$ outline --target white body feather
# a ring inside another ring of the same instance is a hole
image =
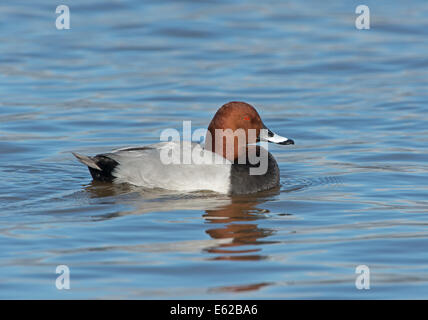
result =
[[[128,183],[139,186],[150,188],[160,188],[187,192],[201,190],[210,190],[221,193],[228,193],[231,187],[231,182],[230,178],[231,170],[231,163],[218,154],[202,149],[200,144],[188,142],[180,142],[172,141],[149,145],[145,148],[132,150],[120,149],[106,155],[120,164],[114,169],[113,174],[116,183]],[[192,154],[196,152],[209,157],[214,160],[209,164],[196,164],[193,158],[189,164],[184,164],[182,158],[186,150],[192,150]],[[162,150],[171,151],[175,154],[181,154],[180,164],[164,164],[161,160],[161,154]]]

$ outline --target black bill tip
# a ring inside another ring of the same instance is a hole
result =
[[[280,142],[277,144],[284,145],[293,145],[295,144],[294,141],[295,140],[289,139],[286,140],[282,142]]]

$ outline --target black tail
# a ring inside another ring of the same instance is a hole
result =
[[[81,155],[76,153],[72,154],[82,163],[87,165],[91,175],[94,180],[106,182],[112,182],[114,179],[113,172],[118,164],[118,162],[110,158],[106,155],[98,155],[94,157],[90,157]]]

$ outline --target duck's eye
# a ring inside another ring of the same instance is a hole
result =
[[[244,115],[243,120],[245,120],[249,121],[250,119],[250,117],[249,116],[245,116]]]

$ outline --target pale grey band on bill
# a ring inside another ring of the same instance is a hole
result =
[[[272,131],[266,128],[264,129],[262,129],[260,133],[260,140],[278,144],[285,145],[294,144],[294,141],[291,139],[284,137],[281,136],[272,132]]]

